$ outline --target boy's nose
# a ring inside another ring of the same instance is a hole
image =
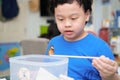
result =
[[[65,21],[64,25],[65,25],[66,28],[71,27],[71,22],[69,21]]]

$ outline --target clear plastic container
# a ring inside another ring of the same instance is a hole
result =
[[[25,56],[20,56],[11,58],[9,59],[10,63],[10,80],[36,80],[36,77],[40,68],[41,67],[48,71],[49,72],[53,75],[57,77],[59,77],[59,75],[64,74],[62,75],[67,75],[68,67],[68,58],[53,57],[45,55],[23,55]]]

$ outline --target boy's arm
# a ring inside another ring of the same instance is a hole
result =
[[[102,79],[103,80],[120,80],[120,75],[119,75],[116,73],[118,69],[118,65],[117,62],[114,61],[109,59],[110,58],[108,58],[104,56],[99,57],[101,58],[93,59],[92,63],[94,67],[98,70]]]
[[[110,79],[107,79],[107,80],[120,80],[120,75],[118,75],[117,73],[115,73],[114,77],[112,77]],[[106,80],[106,79],[102,79],[102,80]]]
[[[120,80],[120,75],[118,75],[117,72],[114,76],[114,79],[112,80]]]

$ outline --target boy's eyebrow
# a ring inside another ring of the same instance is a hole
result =
[[[80,15],[80,13],[79,13],[73,13],[69,16]],[[62,17],[62,15],[58,14],[55,15],[58,17]]]
[[[58,18],[62,17],[61,18],[65,17],[59,14],[57,14],[56,17],[60,17]]]
[[[60,17],[63,15],[58,14],[55,16]]]
[[[80,13],[74,13],[70,16],[79,15],[80,15]]]

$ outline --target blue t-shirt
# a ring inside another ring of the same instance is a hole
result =
[[[98,57],[102,55],[103,55],[110,58],[110,59],[114,59],[113,53],[112,52],[108,45],[108,44],[98,37],[93,35],[94,34],[89,33],[88,35],[83,38],[79,40],[75,41],[72,42],[68,41],[65,40],[63,35],[58,36],[53,38],[54,39],[51,39],[48,45],[48,47],[46,51],[46,53],[47,55],[51,47],[54,48],[54,54],[61,55],[66,55],[83,56],[91,56]],[[73,58],[69,58],[68,69],[68,76],[69,76],[75,79],[76,80],[101,80],[101,78],[98,71],[93,67],[91,63],[92,63],[92,59],[82,59],[84,58],[80,59],[76,58],[77,59]]]

